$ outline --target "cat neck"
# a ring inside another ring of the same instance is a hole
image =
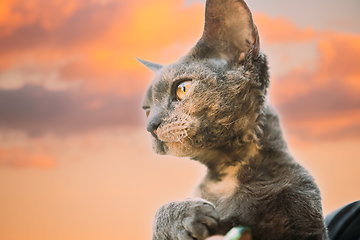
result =
[[[229,150],[228,148],[220,149],[216,149],[204,151],[196,157],[192,158],[192,159],[197,161],[201,163],[206,166],[208,170],[208,174],[212,175],[214,179],[215,177],[220,179],[224,172],[226,172],[229,167],[237,166],[238,165],[247,162],[259,154],[258,143],[252,142],[244,145],[235,149]]]
[[[283,156],[288,155],[287,146],[282,134],[278,116],[268,102],[264,108],[262,114],[263,114],[261,124],[261,133],[253,140],[243,144],[231,147],[218,148],[220,149],[205,150],[192,159],[198,161],[203,164],[208,168],[208,174],[211,178],[220,180],[226,171],[231,167],[251,163],[257,165],[261,165],[265,157],[271,153],[268,152],[276,152]]]

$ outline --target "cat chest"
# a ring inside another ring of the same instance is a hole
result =
[[[204,194],[206,194],[212,196],[216,198],[227,198],[232,196],[238,188],[239,186],[239,181],[237,177],[235,176],[226,176],[220,181],[209,181],[205,184],[203,188]]]
[[[228,198],[234,195],[240,184],[238,177],[239,166],[234,166],[226,170],[221,179],[213,179],[207,175],[200,184],[195,191],[195,196],[210,200],[212,203],[219,200]]]

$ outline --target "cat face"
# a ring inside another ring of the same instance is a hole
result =
[[[226,10],[229,16],[224,19],[222,14],[214,18],[214,13],[219,15],[217,1],[207,1],[205,28],[203,36],[191,51],[178,61],[162,68],[160,65],[143,62],[158,73],[150,85],[145,96],[143,107],[147,116],[147,130],[152,134],[153,148],[158,154],[168,154],[181,157],[190,157],[195,158],[207,151],[217,149],[226,150],[231,149],[235,145],[243,144],[254,139],[258,125],[267,85],[268,86],[267,65],[265,56],[259,53],[259,42],[256,28],[252,21],[251,14],[243,1],[228,1],[237,5],[237,10],[243,14],[240,18],[236,15],[230,5]],[[238,20],[238,24],[228,24],[229,19]],[[243,31],[238,34],[239,27],[244,27]]]

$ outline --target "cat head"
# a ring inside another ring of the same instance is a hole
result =
[[[250,11],[245,2],[241,0],[208,0],[206,4],[204,33],[197,43],[187,54],[177,61],[167,66],[141,61],[156,73],[156,77],[151,83],[146,93],[143,103],[143,108],[146,112],[147,120],[147,130],[152,134],[153,148],[158,154],[168,154],[181,157],[185,156],[195,158],[209,150],[223,150],[230,151],[235,148],[250,142],[256,143],[265,95],[268,84],[268,70],[266,58],[260,51],[259,36]]]

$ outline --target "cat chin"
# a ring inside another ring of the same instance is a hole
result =
[[[195,152],[193,148],[188,145],[185,144],[180,142],[163,142],[156,139],[153,143],[153,148],[156,153],[162,155],[169,155],[177,157],[193,157]]]
[[[179,142],[168,142],[164,144],[166,145],[168,150],[167,154],[170,155],[177,157],[190,157],[193,155],[193,151],[189,146]]]
[[[160,155],[165,155],[169,154],[167,153],[168,151],[168,147],[164,145],[164,142],[163,142],[158,139],[156,139],[154,138],[152,142],[152,147],[155,153],[159,154]]]

